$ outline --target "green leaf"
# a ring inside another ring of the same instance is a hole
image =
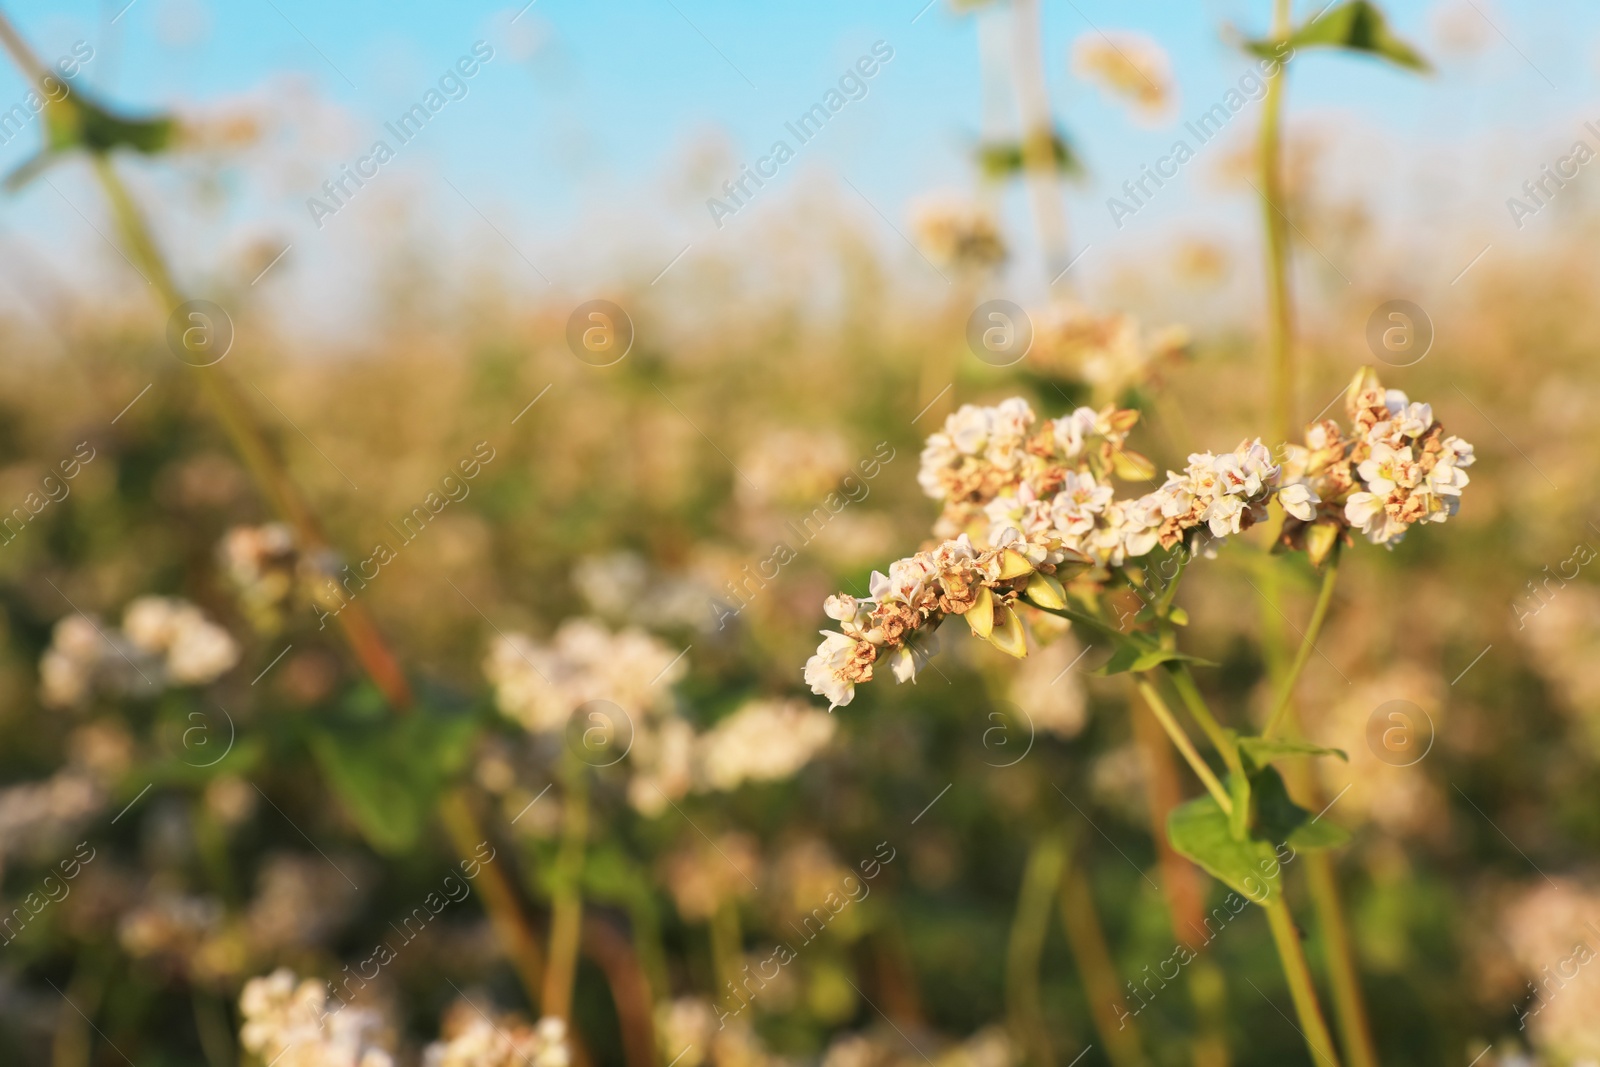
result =
[[[1258,737],[1241,737],[1238,743],[1241,752],[1255,768],[1265,767],[1273,760],[1285,757],[1331,755],[1348,762],[1348,755],[1342,749],[1319,746],[1303,740],[1273,739]]]
[[[1182,653],[1172,649],[1143,647],[1138,644],[1120,647],[1107,663],[1093,673],[1100,676],[1107,676],[1127,672],[1145,672],[1167,662],[1185,662],[1203,666],[1217,666],[1212,662]]]
[[[1018,175],[1024,170],[1025,164],[1022,141],[981,143],[976,150],[978,166],[986,178],[1001,179]],[[1084,172],[1084,167],[1069,143],[1063,135],[1058,132],[1051,135],[1051,151],[1057,171],[1067,176],[1081,176]]]
[[[1101,666],[1090,673],[1097,676],[1106,677],[1130,671],[1137,660],[1145,654],[1145,650],[1136,645],[1128,644],[1117,648],[1109,659]]]
[[[1256,795],[1257,828],[1272,841],[1286,843],[1294,848],[1311,850],[1338,846],[1348,842],[1350,835],[1345,829],[1333,823],[1324,821],[1298,805],[1289,797],[1281,777],[1275,769],[1268,767],[1251,776]]]
[[[1430,72],[1432,68],[1426,59],[1409,44],[1392,32],[1382,11],[1367,0],[1350,0],[1324,10],[1317,18],[1293,31],[1284,43],[1267,40],[1248,41],[1244,44],[1247,51],[1267,59],[1280,59],[1283,54],[1282,44],[1286,43],[1291,54],[1301,48],[1329,47],[1371,54],[1406,69],[1421,73]]]
[[[1269,843],[1254,836],[1236,839],[1231,832],[1229,817],[1210,794],[1207,793],[1172,809],[1167,818],[1167,836],[1174,849],[1200,866],[1217,879],[1256,903],[1263,904],[1279,889],[1281,877],[1275,849]]]
[[[72,89],[68,94],[46,102],[43,119],[45,142],[43,149],[10,172],[4,180],[6,191],[17,191],[58,158],[78,148],[102,156],[121,147],[145,154],[155,154],[170,148],[178,126],[171,117],[133,118],[120,115],[99,104],[77,89]]]
[[[314,729],[309,744],[335,795],[373,847],[382,853],[399,854],[415,844],[431,818],[438,795],[465,763],[479,721],[475,715],[420,707],[404,715],[372,714],[371,701],[358,696],[340,714]]]

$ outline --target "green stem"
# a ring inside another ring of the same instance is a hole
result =
[[[1164,666],[1185,706],[1223,758],[1230,771],[1237,774],[1243,774],[1243,767],[1235,738],[1221,726],[1211,712],[1186,663],[1179,661],[1166,661]]]
[[[1020,1045],[1029,1051],[1029,1061],[1039,1067],[1052,1067],[1054,1058],[1041,1004],[1039,970],[1044,942],[1049,930],[1051,907],[1067,863],[1068,845],[1064,831],[1055,829],[1041,835],[1034,843],[1027,858],[1008,943],[1006,971],[1006,993],[1011,1024]]]
[[[1225,813],[1231,814],[1233,810],[1232,799],[1196,749],[1153,684],[1145,678],[1136,676],[1136,684],[1141,695],[1176,747]]]
[[[1308,883],[1317,921],[1319,939],[1322,945],[1334,1012],[1344,1051],[1351,1067],[1376,1067],[1378,1060],[1368,1020],[1348,928],[1341,903],[1334,860],[1330,853],[1318,850],[1306,854]]]
[[[1157,615],[1165,619],[1170,612],[1171,605],[1188,559],[1186,552],[1180,544],[1178,556],[1178,569],[1169,580],[1157,601],[1155,608]]]
[[[197,1031],[203,1054],[209,1067],[234,1067],[236,1058],[233,1034],[229,1022],[227,1009],[221,1001],[209,992],[196,987],[190,989]]]
[[[1120,630],[1103,620],[1071,608],[1046,608],[1030,602],[1030,606],[1037,610],[1064,618],[1083,626],[1105,637],[1114,645],[1133,645],[1145,650],[1154,647],[1152,644]]]
[[[1114,1067],[1140,1067],[1147,1063],[1138,1031],[1119,988],[1118,974],[1093,897],[1091,885],[1081,865],[1070,859],[1062,880],[1059,902],[1064,929],[1090,1003],[1091,1013],[1108,1059]]]
[[[528,919],[516,887],[507,871],[510,862],[496,859],[481,863],[480,846],[487,844],[487,833],[470,797],[462,786],[448,791],[440,801],[439,816],[461,860],[480,863],[478,889],[500,949],[509,959],[523,985],[531,1006],[538,1011],[545,956],[537,934]]]
[[[582,927],[583,904],[581,883],[589,820],[586,766],[569,753],[563,762],[563,834],[553,873],[552,908],[550,947],[541,1000],[543,1015],[562,1018],[571,1026],[571,1008]]]
[[[1315,1063],[1329,1067],[1339,1067],[1332,1040],[1318,1003],[1314,986],[1294,922],[1280,890],[1272,894],[1264,905],[1272,935],[1290,990],[1302,1032]]]
[[[1336,544],[1326,563],[1321,586],[1311,618],[1287,675],[1281,684],[1279,697],[1261,736],[1269,739],[1282,727],[1291,707],[1294,688],[1300,675],[1309,659],[1328,613],[1338,572],[1340,547]]]
[[[1292,309],[1288,273],[1289,243],[1282,172],[1280,124],[1286,71],[1281,61],[1277,69],[1267,80],[1258,145],[1259,180],[1267,248],[1267,272],[1271,355],[1271,376],[1275,440],[1289,441],[1293,422],[1294,374],[1292,351]],[[1290,0],[1274,0],[1273,39],[1280,42],[1288,37],[1290,23]]]
[[[709,930],[717,991],[719,996],[729,993],[737,995],[741,988],[740,982],[744,961],[743,931],[736,900],[731,896],[726,896],[718,903],[709,920]]]

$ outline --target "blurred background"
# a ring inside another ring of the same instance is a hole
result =
[[[12,59],[29,51],[102,120],[74,127],[15,62],[0,71],[0,344],[0,1043],[8,1062],[74,1067],[657,1064],[677,1066],[1309,1063],[1266,926],[1152,831],[1198,784],[1166,751],[1124,677],[1092,677],[1105,651],[1041,624],[1021,664],[954,634],[913,686],[880,679],[832,714],[801,680],[827,597],[923,545],[938,511],[915,480],[922,441],[958,406],[1024,395],[1043,417],[1112,402],[1142,412],[1131,442],[1161,469],[1272,431],[1265,227],[1287,232],[1297,424],[1328,413],[1367,363],[1478,448],[1461,515],[1388,551],[1361,542],[1347,553],[1331,617],[1298,691],[1308,735],[1347,752],[1295,786],[1354,836],[1332,861],[1377,1063],[1600,1063],[1600,812],[1592,798],[1600,761],[1600,590],[1591,566],[1600,531],[1583,472],[1597,453],[1592,160],[1600,151],[1600,14],[1587,5],[1391,0],[1387,29],[1427,61],[1424,73],[1358,50],[1303,48],[1282,93],[1281,197],[1262,203],[1262,60],[1240,46],[1272,28],[1268,2],[1175,5],[1089,0],[773,5],[654,0],[616,5],[11,0]],[[1272,706],[1271,662],[1311,610],[1317,575],[1247,539],[1195,570],[1179,595],[1208,691],[1230,726],[1259,726]],[[998,357],[970,340],[977,306],[1008,300],[1034,342]],[[1394,300],[1419,338],[1398,350],[1374,341]],[[1304,889],[1290,889],[1315,971],[1327,966]],[[325,996],[336,1040],[284,1005]],[[533,1025],[547,1015],[571,1020],[562,1042]],[[1029,128],[1054,131],[1037,166]]]

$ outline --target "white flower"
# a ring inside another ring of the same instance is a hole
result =
[[[197,611],[178,631],[167,653],[166,666],[169,679],[176,685],[203,685],[212,681],[233,667],[239,660],[239,648],[226,630],[201,618]]]
[[[944,429],[945,434],[960,453],[972,456],[980,455],[986,447],[993,424],[995,409],[966,404],[947,417]]]
[[[298,983],[289,969],[282,967],[268,976],[252,979],[245,986],[239,1000],[243,1021],[239,1042],[263,1062],[286,1067],[393,1067],[392,1054],[378,1043],[384,1027],[380,1015],[369,1009],[341,1006],[329,1010],[324,985],[310,978]]]
[[[1361,529],[1372,543],[1386,543],[1397,542],[1404,533],[1407,525],[1392,520],[1386,510],[1383,498],[1371,492],[1357,492],[1351,494],[1346,504],[1345,517],[1351,525]]]
[[[1114,496],[1114,489],[1108,485],[1099,485],[1090,472],[1079,473],[1069,471],[1064,476],[1062,488],[1052,500],[1051,511],[1056,527],[1066,534],[1080,536],[1094,528],[1095,516],[1105,511]]]
[[[672,686],[687,669],[681,654],[636,627],[613,633],[596,621],[582,618],[563,622],[550,644],[540,644],[519,633],[500,635],[492,645],[482,668],[495,689],[498,708],[533,732],[548,732],[562,730],[573,710],[589,700],[608,700],[629,716],[652,714],[665,704]]]
[[[1371,457],[1358,464],[1358,472],[1370,491],[1384,496],[1394,490],[1399,483],[1409,488],[1415,485],[1417,472],[1413,463],[1410,448],[1397,449],[1378,441],[1371,446]]]
[[[1281,487],[1277,495],[1277,499],[1287,513],[1300,520],[1310,522],[1316,514],[1316,507],[1321,501],[1308,485],[1303,483],[1295,483]]]
[[[1095,433],[1097,421],[1097,415],[1093,408],[1079,407],[1068,415],[1052,421],[1053,436],[1056,444],[1066,458],[1073,459],[1079,456],[1083,450],[1085,439]]]
[[[909,681],[914,683],[916,674],[938,650],[938,640],[937,633],[933,631],[922,631],[908,638],[904,644],[894,651],[891,661],[891,668],[897,682],[904,683]]]
[[[449,1040],[432,1043],[424,1052],[423,1067],[567,1067],[571,1060],[564,1020],[548,1015],[532,1027],[509,1018],[496,1022],[482,1015],[470,1018]]]
[[[1394,427],[1400,434],[1413,439],[1421,437],[1432,426],[1434,421],[1431,405],[1413,402],[1408,404],[1401,410],[1395,413]]]
[[[824,696],[830,701],[830,709],[849,704],[853,698],[854,684],[843,672],[851,663],[858,643],[855,639],[834,631],[821,631],[824,639],[813,656],[808,659],[804,669],[804,679],[814,693]]]
[[[1257,496],[1265,486],[1275,481],[1279,473],[1279,468],[1271,463],[1271,455],[1258,438],[1252,442],[1243,443],[1232,453],[1222,455],[1214,460],[1213,467],[1221,492],[1248,498]]]
[[[1236,496],[1224,495],[1213,499],[1202,515],[1202,520],[1207,523],[1213,536],[1222,537],[1241,532],[1241,521],[1247,505]]]
[[[800,701],[753,701],[719,723],[697,741],[696,748],[704,787],[729,792],[745,781],[773,781],[791,777],[831,740],[838,722],[830,714],[812,709]]]

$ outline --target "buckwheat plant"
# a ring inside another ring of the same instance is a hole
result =
[[[1271,451],[1257,438],[1221,454],[1194,453],[1153,492],[1119,498],[1114,480],[1149,480],[1154,467],[1125,443],[1139,413],[1109,406],[1041,420],[1024,400],[1014,398],[992,407],[963,405],[927,440],[918,482],[943,508],[933,528],[938,542],[871,575],[869,597],[829,596],[823,610],[837,622],[805,666],[805,681],[834,708],[850,703],[856,689],[886,665],[900,682],[911,680],[935,649],[935,633],[948,617],[960,616],[974,635],[1016,658],[1026,655],[1028,618],[1044,613],[1060,616],[1114,650],[1101,673],[1127,673],[1208,792],[1170,812],[1166,833],[1175,849],[1265,909],[1313,1058],[1333,1063],[1333,1047],[1281,889],[1281,868],[1300,850],[1343,844],[1345,832],[1291,802],[1273,760],[1344,754],[1277,735],[1328,608],[1340,550],[1356,533],[1391,548],[1417,524],[1443,522],[1457,513],[1473,446],[1444,432],[1429,406],[1385,387],[1365,368],[1346,392],[1347,428],[1327,419],[1308,428],[1304,442]],[[1203,661],[1179,651],[1176,634],[1188,618],[1172,601],[1184,566],[1197,556],[1212,558],[1228,539],[1271,520],[1274,500],[1282,514],[1272,538],[1275,551],[1303,551],[1325,574],[1312,619],[1264,730],[1253,737],[1223,727],[1207,706],[1190,668]],[[1217,775],[1168,706],[1155,679],[1164,677],[1220,758],[1225,773]],[[1110,594],[1126,587],[1140,595],[1142,610],[1113,618]]]

